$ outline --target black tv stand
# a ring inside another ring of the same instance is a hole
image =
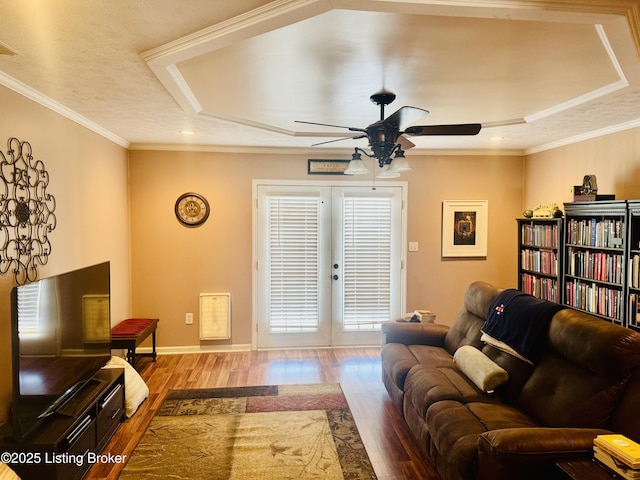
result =
[[[0,449],[12,461],[6,462],[23,480],[40,480],[44,478],[54,480],[80,480],[93,465],[92,461],[102,451],[124,418],[124,370],[119,368],[101,370],[88,382],[77,391],[64,405],[69,411],[64,414],[56,412],[51,414],[26,441],[19,442],[9,439],[11,427],[8,423],[2,427],[3,438]]]

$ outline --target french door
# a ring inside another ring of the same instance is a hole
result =
[[[258,185],[256,189],[256,296],[257,348],[380,344],[380,323],[399,317],[404,307],[404,218],[403,211],[405,187],[401,185],[372,187],[329,185]]]

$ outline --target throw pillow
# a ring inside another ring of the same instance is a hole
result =
[[[142,378],[132,365],[120,357],[113,356],[103,368],[124,368],[125,386],[125,413],[129,419],[136,411],[141,403],[148,397],[149,393],[148,387]]]
[[[454,360],[460,369],[478,388],[487,393],[491,393],[498,387],[504,384],[508,381],[508,372],[499,366],[483,353],[473,346],[466,345],[457,349],[454,355]]]

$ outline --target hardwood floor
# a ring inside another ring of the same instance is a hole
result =
[[[371,461],[379,480],[404,479],[441,480],[430,460],[423,455],[397,409],[392,405],[381,380],[380,348],[344,348],[340,349],[306,349],[158,356],[156,363],[145,358],[139,360],[138,369],[150,388],[150,395],[134,416],[123,423],[105,449],[105,454],[130,456],[145,430],[170,389],[201,388],[261,385],[320,383],[340,383],[344,392]],[[91,480],[116,479],[124,465],[116,464],[96,464],[85,478]]]

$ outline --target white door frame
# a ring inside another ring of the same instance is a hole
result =
[[[258,255],[257,235],[258,227],[257,205],[258,199],[258,186],[310,186],[343,187],[351,186],[360,187],[375,186],[371,181],[309,180],[285,180],[253,179],[252,184],[252,287],[252,319],[251,324],[252,350],[257,350],[258,316],[257,312],[258,298],[258,273],[257,269]],[[400,303],[401,312],[406,311],[406,268],[407,246],[407,213],[408,181],[380,181],[379,186],[395,186],[402,187],[402,214],[401,248]]]

